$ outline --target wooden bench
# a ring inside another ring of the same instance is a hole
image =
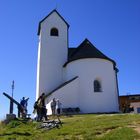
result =
[[[80,108],[78,107],[74,108],[62,108],[62,114],[78,114],[80,112]]]

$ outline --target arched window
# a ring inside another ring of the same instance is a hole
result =
[[[53,36],[58,36],[59,34],[58,29],[56,28],[52,28],[50,31],[50,35]]]
[[[101,92],[101,84],[98,80],[94,80],[94,92]]]

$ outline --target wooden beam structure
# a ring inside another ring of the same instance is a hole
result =
[[[7,97],[11,102],[16,104],[18,109],[18,117],[20,117],[20,113],[23,113],[24,109],[22,105],[13,98],[6,93],[4,91],[3,95]]]

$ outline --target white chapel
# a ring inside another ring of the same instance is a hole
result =
[[[59,99],[62,104],[62,108],[79,108],[81,113],[100,113],[119,112],[119,105],[118,98],[119,94],[118,91],[117,70],[115,61],[111,59],[105,55],[99,50],[86,38],[77,48],[69,48],[69,38],[68,33],[69,29],[69,25],[59,13],[54,9],[49,15],[39,22],[38,34],[39,38],[38,54],[37,73],[36,98],[37,99],[42,93],[46,93],[46,101],[45,99],[48,114],[51,114],[50,103],[53,98]]]

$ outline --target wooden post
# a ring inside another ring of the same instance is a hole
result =
[[[10,107],[9,114],[13,114],[13,103],[11,99],[10,101]]]

